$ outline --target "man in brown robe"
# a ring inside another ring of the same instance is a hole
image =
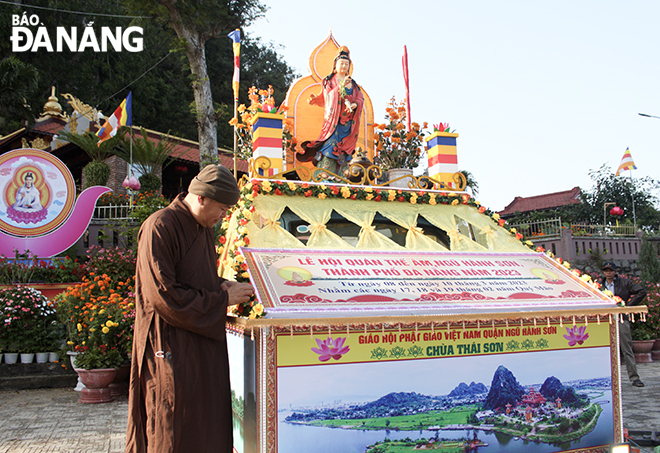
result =
[[[213,227],[239,199],[239,191],[235,179],[225,167],[209,164],[194,178],[187,194],[181,194],[167,207],[155,213],[145,221],[139,232],[136,277],[136,314],[130,385],[126,452],[222,452],[231,453],[233,446],[231,402],[228,359],[225,327],[227,306],[248,301],[254,290],[250,284],[226,281],[218,276]]]

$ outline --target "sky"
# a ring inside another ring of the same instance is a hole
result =
[[[384,122],[386,102],[393,96],[403,100],[405,93],[401,63],[404,45],[408,47],[411,117],[415,122],[446,123],[457,133],[458,169],[471,171],[479,184],[479,202],[493,210],[501,210],[517,196],[525,197],[572,189],[576,185],[588,190],[593,186],[589,173],[607,163],[615,172],[627,147],[637,167],[632,176],[660,178],[656,170],[660,165],[660,119],[640,117],[638,112],[660,116],[660,66],[657,19],[660,15],[660,2],[651,0],[623,1],[435,0],[377,1],[262,0],[269,8],[264,18],[258,19],[246,32],[274,44],[286,62],[302,76],[309,75],[308,61],[310,53],[332,32],[338,43],[349,48],[354,66],[353,77],[372,98],[375,122]]]

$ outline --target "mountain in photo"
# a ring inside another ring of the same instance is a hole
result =
[[[477,395],[488,392],[487,388],[484,384],[472,382],[468,385],[462,382],[457,386],[450,392],[448,396],[454,398],[459,398]]]
[[[492,381],[488,395],[484,404],[484,410],[492,410],[505,407],[507,403],[515,406],[517,401],[521,401],[525,392],[523,387],[519,384],[513,373],[504,366],[500,365],[495,372]]]
[[[437,400],[431,397],[414,392],[392,392],[376,400],[361,406],[360,409],[365,410],[391,409],[410,408],[414,408],[422,406],[428,406],[436,402]]]
[[[564,386],[559,379],[553,376],[546,378],[539,391],[546,399],[554,401],[558,398],[561,399],[562,404],[571,407],[580,407],[586,404],[586,398],[579,395],[572,387]]]

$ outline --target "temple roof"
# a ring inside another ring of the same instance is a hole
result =
[[[500,216],[510,216],[517,212],[526,213],[524,212],[539,211],[580,203],[579,197],[582,191],[577,186],[569,190],[529,197],[517,197],[501,211],[499,212]]]

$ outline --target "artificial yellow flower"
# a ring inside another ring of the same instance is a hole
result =
[[[104,324],[108,327],[112,327],[113,326],[113,322],[109,320],[110,321],[108,321]]]
[[[326,194],[324,193],[319,193],[318,196],[318,198],[322,200],[326,198]]]
[[[106,334],[109,332],[109,328],[104,326],[102,329],[102,331],[105,335]]]
[[[456,199],[452,201],[451,205],[454,206],[458,205],[459,204],[459,200],[456,200]]]
[[[264,309],[263,305],[259,303],[260,304],[256,304],[252,309],[252,313],[253,311],[257,316],[261,316],[263,314],[264,310]]]
[[[77,329],[79,332],[82,331],[82,327],[81,323],[78,323],[77,325]]]
[[[343,198],[347,198],[350,197],[350,190],[348,187],[344,186],[341,189],[341,193]]]

